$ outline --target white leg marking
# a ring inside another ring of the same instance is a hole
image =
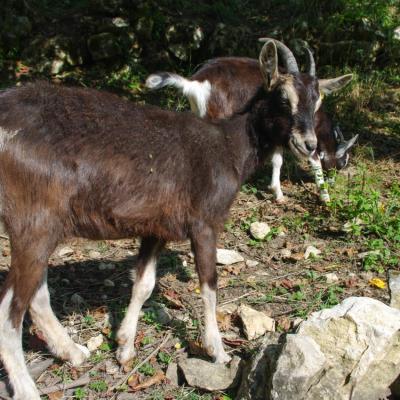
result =
[[[117,338],[119,345],[117,352],[117,358],[121,365],[125,364],[135,357],[136,354],[134,344],[139,316],[140,311],[144,303],[150,296],[154,288],[156,279],[156,269],[157,259],[155,255],[153,255],[148,262],[144,269],[143,275],[139,278],[137,278],[133,287],[131,300],[125,317],[117,334]]]
[[[273,154],[271,159],[272,167],[273,167],[270,188],[273,191],[276,201],[280,202],[284,202],[284,197],[281,189],[280,176],[281,167],[283,162],[283,157],[282,155],[283,151],[281,147],[278,147]]]
[[[45,279],[33,298],[30,305],[30,313],[33,321],[42,332],[44,336],[48,346],[52,353],[61,358],[69,361],[75,366],[82,364],[90,355],[89,350],[84,346],[75,344],[69,336],[64,328],[53,313],[50,303],[50,298],[46,279]]]
[[[310,157],[309,159],[309,163],[314,174],[315,181],[316,185],[319,190],[320,194],[320,198],[322,202],[330,202],[330,198],[328,190],[324,180],[324,176],[321,161],[318,155],[316,158]]]
[[[204,345],[206,349],[208,354],[213,357],[216,363],[224,363],[229,362],[231,358],[226,353],[223,347],[221,336],[218,327],[216,317],[216,291],[212,289],[206,284],[204,284],[201,289],[201,292],[204,305],[205,322]]]
[[[5,295],[0,305],[0,352],[1,358],[8,373],[9,380],[14,391],[14,400],[40,400],[39,394],[26,366],[22,346],[22,322],[18,329],[14,328],[9,318],[10,306],[13,295],[13,292],[10,288]]]

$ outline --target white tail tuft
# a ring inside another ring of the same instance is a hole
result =
[[[201,82],[195,80],[193,81],[176,74],[167,72],[161,72],[159,73],[153,74],[148,77],[145,84],[148,89],[156,90],[168,86],[173,86],[180,90],[183,95],[187,97],[190,103],[192,111],[202,118],[207,114],[207,105],[211,90],[211,84],[206,80]]]

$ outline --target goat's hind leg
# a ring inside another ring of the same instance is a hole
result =
[[[225,352],[218,326],[216,316],[216,308],[217,298],[216,294],[217,288],[216,255],[216,236],[213,230],[207,226],[203,225],[198,227],[192,232],[191,241],[195,256],[195,261],[201,287],[201,295],[204,303],[205,325],[205,330],[203,338],[204,346],[208,354],[213,357],[215,363],[225,363],[230,361],[230,356]]]
[[[43,279],[47,265],[48,255],[55,248],[44,241],[33,243],[31,235],[25,240],[12,241],[11,266],[0,295],[0,355],[8,374],[9,380],[14,392],[14,400],[40,400],[39,394],[26,366],[22,346],[22,323],[25,312],[40,283]]]
[[[47,344],[52,353],[61,359],[69,361],[75,366],[79,366],[81,364],[89,357],[90,353],[88,349],[84,346],[74,343],[64,328],[53,313],[50,303],[50,298],[47,283],[47,274],[45,274],[43,281],[32,299],[30,306],[30,312],[32,320],[43,334]]]
[[[138,259],[136,279],[133,287],[131,300],[125,317],[117,334],[117,338],[119,345],[117,352],[117,358],[120,364],[126,364],[135,357],[135,351],[134,344],[139,316],[140,311],[144,303],[150,296],[154,288],[156,279],[156,266],[158,254],[162,250],[164,243],[156,238],[148,237],[150,238],[143,238],[139,252]]]

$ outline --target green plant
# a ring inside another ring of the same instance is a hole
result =
[[[167,353],[160,351],[158,354],[158,359],[160,363],[167,365],[172,361],[172,357]]]
[[[89,383],[89,387],[90,389],[95,391],[96,392],[105,392],[108,388],[108,384],[103,380],[98,380]]]
[[[155,371],[155,368],[149,363],[144,363],[138,370],[139,372],[147,376],[151,376],[154,375]]]
[[[85,389],[81,388],[77,388],[74,392],[74,397],[75,399],[82,400],[86,398],[87,397],[87,393],[86,393]]]

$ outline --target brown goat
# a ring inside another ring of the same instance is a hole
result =
[[[135,356],[134,343],[140,309],[154,288],[156,276],[156,259],[166,242],[190,239],[195,257],[205,309],[204,346],[216,362],[228,362],[229,357],[224,350],[215,315],[217,279],[215,260],[216,239],[241,184],[263,163],[269,152],[268,137],[285,134],[298,150],[308,155],[316,149],[316,138],[312,127],[313,115],[319,101],[318,79],[306,74],[279,74],[277,49],[273,41],[268,41],[260,53],[260,66],[266,83],[250,102],[245,112],[230,119],[214,123],[198,118],[192,112],[177,113],[150,106],[137,106],[114,95],[88,89],[57,87],[42,82],[0,92],[0,183],[1,217],[9,234],[11,245],[11,265],[0,295],[0,353],[14,392],[14,400],[39,400],[40,396],[26,368],[21,343],[22,319],[28,307],[33,321],[42,332],[51,351],[59,357],[78,365],[88,357],[87,349],[73,342],[51,310],[46,275],[48,258],[60,242],[70,237],[82,237],[92,239],[116,239],[137,236],[142,238],[138,259],[137,274],[128,311],[117,334],[118,343],[117,358],[123,365]],[[294,87],[300,100],[301,118],[293,120],[289,102]]]
[[[210,60],[188,79],[173,73],[163,72],[150,75],[146,81],[146,86],[151,89],[157,89],[167,86],[173,86],[179,89],[189,100],[192,111],[201,117],[216,120],[230,117],[236,113],[241,111],[243,107],[255,94],[263,84],[263,77],[257,60],[241,57],[224,57]],[[314,129],[318,140],[317,152],[308,160],[317,173],[321,166],[326,171],[333,169],[339,170],[345,167],[349,160],[349,150],[356,141],[357,136],[346,142],[338,127],[334,127],[332,120],[321,106],[315,113]],[[275,148],[271,152],[271,159],[273,167],[271,186],[277,201],[284,201],[280,183],[280,170],[283,162],[282,153],[282,148],[287,146],[282,137],[271,138],[270,146]],[[352,75],[348,74],[337,78],[320,80],[320,90],[327,94],[340,89],[352,79]],[[294,57],[292,53],[282,42],[274,40],[280,50],[287,53],[293,61]],[[315,75],[315,64],[311,52],[308,51],[310,68],[309,72]],[[319,177],[323,183],[322,170]]]

